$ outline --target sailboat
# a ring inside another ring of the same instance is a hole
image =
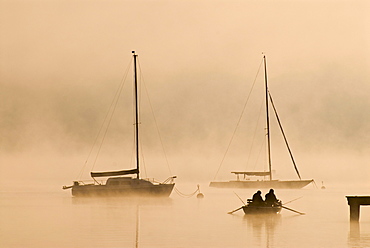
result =
[[[253,188],[258,189],[267,188],[290,189],[297,189],[302,188],[314,181],[313,179],[305,180],[301,179],[299,172],[294,160],[291,150],[289,146],[275,107],[273,103],[271,95],[268,89],[267,74],[266,58],[267,57],[263,56],[264,73],[265,99],[266,117],[267,147],[268,167],[268,171],[238,171],[230,172],[236,175],[237,179],[229,181],[216,181],[210,182],[210,187],[229,188]],[[269,104],[273,105],[272,106],[278,123],[293,164],[299,179],[297,180],[278,180],[273,178],[272,172],[271,153],[270,130],[270,123]]]
[[[90,172],[91,176],[94,180],[94,183],[86,184],[84,182],[74,181],[72,186],[63,186],[63,189],[67,189],[71,188],[72,195],[77,197],[84,196],[139,196],[168,197],[171,193],[175,185],[174,180],[176,176],[170,177],[161,183],[155,182],[148,179],[144,179],[140,178],[139,139],[139,127],[138,98],[137,66],[137,56],[133,50],[134,70],[134,88],[135,92],[134,96],[135,106],[135,144],[136,164],[136,168],[127,170],[98,172]],[[105,183],[98,183],[95,177],[109,177]],[[129,177],[124,175],[136,175],[136,177]]]

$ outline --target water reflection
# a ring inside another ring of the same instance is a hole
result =
[[[144,197],[73,197],[71,198],[72,204],[81,205],[85,204],[90,205],[95,205],[116,206],[138,206],[136,205],[145,206],[168,206],[172,204],[172,199],[170,198],[145,197]]]
[[[138,248],[139,246],[139,231],[140,219],[139,212],[140,214],[139,209],[139,205],[137,205],[136,212],[136,228],[135,243],[135,248]]]
[[[362,232],[361,234],[360,227],[360,223],[357,221],[350,221],[350,229],[348,237],[348,243],[349,247],[357,248],[358,247],[370,247],[370,233]]]
[[[71,197],[72,204],[76,206],[73,211],[79,212],[86,224],[78,223],[79,228],[85,229],[84,234],[80,236],[84,239],[97,239],[99,244],[102,247],[140,247],[143,241],[146,242],[148,233],[153,233],[152,226],[165,216],[165,210],[172,206],[172,199],[168,198],[158,199],[160,198],[137,198],[119,197],[113,198],[109,197],[87,198]],[[110,237],[108,240],[106,237]]]
[[[245,215],[243,219],[247,226],[249,231],[252,231],[252,243],[248,242],[248,246],[269,247],[274,247],[274,239],[277,228],[281,225],[281,214],[265,214],[263,215]]]

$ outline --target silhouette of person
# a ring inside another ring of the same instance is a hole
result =
[[[264,203],[263,198],[262,200],[261,191],[259,190],[253,195],[252,199],[253,205],[263,205]]]
[[[269,206],[277,205],[279,202],[277,198],[274,193],[274,190],[272,189],[270,189],[268,193],[265,196],[265,203]]]

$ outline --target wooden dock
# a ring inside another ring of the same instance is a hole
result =
[[[360,213],[360,206],[363,205],[370,205],[370,196],[346,196],[348,203],[348,204],[350,207],[350,220],[353,221],[359,221]]]

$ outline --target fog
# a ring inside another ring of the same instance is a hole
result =
[[[131,59],[131,51],[135,50],[139,56],[140,66],[170,166],[164,165],[160,168],[146,167],[149,176],[163,179],[175,173],[180,181],[209,181],[213,179],[225,152],[262,59],[262,53],[266,54],[270,89],[303,178],[332,182],[349,181],[367,181],[370,172],[369,161],[370,120],[369,79],[370,36],[368,29],[370,22],[369,11],[370,3],[366,1],[218,1],[4,1],[0,2],[0,142],[1,156],[0,173],[4,180],[25,179],[43,181],[60,186],[75,179],[84,164],[118,86]],[[103,169],[122,168],[120,161],[112,158],[122,156],[121,151],[130,150],[132,123],[124,128],[123,122],[113,125],[107,145],[101,152]],[[232,177],[229,171],[244,169],[236,164],[246,161],[243,140],[236,139],[229,154],[217,177],[227,179]],[[143,148],[156,165],[162,157],[159,153],[157,132],[152,120],[147,119],[152,131],[143,132],[143,137],[148,143]],[[287,167],[278,173],[282,177],[294,177],[292,168]],[[142,126],[147,113],[143,105]],[[132,113],[124,109],[119,114]],[[247,125],[248,120],[243,119],[242,124]],[[89,177],[87,167],[84,176]],[[118,168],[105,168],[111,165]]]

